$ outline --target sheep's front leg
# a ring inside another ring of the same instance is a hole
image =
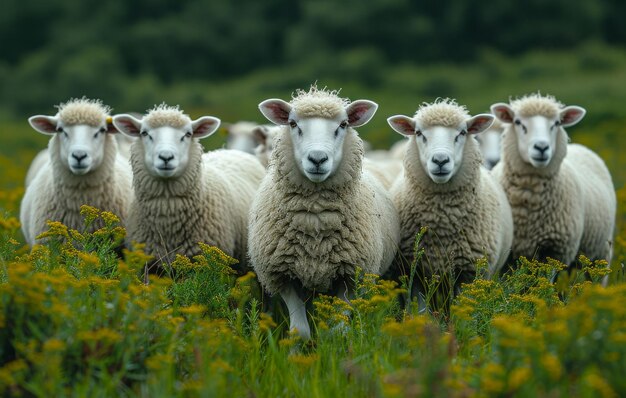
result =
[[[288,285],[280,291],[280,295],[286,304],[289,312],[290,324],[290,330],[292,331],[295,329],[303,340],[309,340],[311,336],[310,329],[307,319],[306,308],[304,301],[299,297],[293,286]]]

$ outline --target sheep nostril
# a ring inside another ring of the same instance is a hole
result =
[[[72,157],[76,159],[77,162],[79,163],[84,159],[87,157],[87,153],[83,151],[76,151],[72,152]]]
[[[170,152],[161,152],[158,157],[164,162],[167,163],[173,159],[174,159],[174,154]]]
[[[538,144],[534,144],[534,148],[543,154],[545,152],[549,149],[549,144],[539,143]]]
[[[440,168],[444,165],[450,162],[450,158],[446,155],[434,155],[432,159],[433,163],[437,164]]]
[[[317,151],[313,151],[315,152],[310,153],[307,158],[310,162],[314,164],[318,167],[322,164],[328,160],[328,156],[325,153]]]

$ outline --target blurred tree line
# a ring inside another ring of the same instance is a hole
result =
[[[112,104],[121,103],[125,106],[154,102],[160,87],[179,85],[193,91],[194,82],[220,82],[261,69],[290,66],[295,69],[304,65],[322,73],[354,74],[366,84],[375,80],[368,72],[392,63],[425,64],[444,61],[459,64],[474,61],[480,52],[488,48],[506,56],[534,49],[568,49],[590,40],[620,45],[626,43],[626,3],[622,0],[529,0],[522,2],[463,0],[368,0],[316,0],[243,0],[221,1],[191,0],[57,0],[45,2],[38,0],[4,0],[0,17],[0,41],[3,50],[0,59],[0,115],[17,115],[41,111],[62,100],[83,94],[97,96]]]

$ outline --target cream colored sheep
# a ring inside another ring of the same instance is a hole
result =
[[[513,211],[514,228],[513,257],[523,256],[544,260],[547,256],[572,265],[580,252],[593,259],[603,259],[610,261],[612,254],[612,244],[616,210],[616,196],[610,173],[601,158],[582,145],[568,143],[569,139],[565,127],[573,126],[583,118],[586,112],[583,108],[576,106],[564,106],[553,97],[533,94],[512,101],[508,104],[500,103],[492,105],[491,110],[502,122],[510,124],[503,135],[501,162],[492,170],[505,190]]]
[[[216,131],[220,122],[217,118],[205,116],[193,121],[177,107],[172,107],[162,104],[152,109],[140,120],[130,115],[116,115],[113,119],[114,124],[121,132],[137,139],[131,150],[131,161],[133,174],[134,199],[131,205],[128,223],[128,240],[144,243],[146,252],[155,256],[160,261],[171,262],[176,254],[191,256],[199,253],[198,242],[215,245],[240,261],[240,270],[246,266],[248,212],[254,194],[265,173],[264,168],[254,156],[240,151],[230,150],[218,150],[204,154],[198,139],[208,137]]]
[[[388,119],[390,126],[399,133],[409,138],[404,164],[404,173],[395,183],[391,191],[392,196],[399,213],[401,229],[400,252],[395,263],[396,271],[406,273],[410,264],[414,261],[413,254],[415,236],[423,226],[429,229],[420,244],[426,251],[417,269],[418,275],[415,279],[417,291],[424,293],[424,280],[436,274],[443,278],[453,273],[454,277],[457,290],[461,283],[471,281],[476,273],[476,261],[486,255],[489,265],[488,274],[492,275],[503,266],[509,253],[513,234],[511,212],[503,190],[487,170],[481,167],[482,159],[478,144],[471,136],[479,133],[490,126],[494,117],[488,114],[480,114],[470,118],[466,108],[451,100],[443,100],[428,104],[423,104],[412,118],[407,116],[393,116]]]
[[[397,247],[398,223],[396,211],[383,186],[367,172],[362,171],[363,145],[354,128],[366,124],[377,110],[377,104],[364,100],[350,102],[339,97],[335,91],[320,90],[314,86],[307,92],[299,90],[289,103],[279,99],[268,99],[259,105],[261,112],[272,122],[283,127],[271,156],[270,166],[252,206],[250,221],[250,259],[262,285],[270,294],[279,293],[287,305],[290,317],[290,329],[296,329],[303,338],[310,338],[310,329],[306,316],[305,299],[315,292],[326,292],[344,297],[358,266],[368,273],[380,274],[386,271],[393,259]]]
[[[125,220],[131,195],[131,173],[129,165],[118,156],[116,141],[112,133],[117,132],[107,122],[110,109],[99,101],[84,98],[71,100],[58,106],[58,113],[54,116],[44,116],[40,115],[29,118],[29,122],[34,129],[43,134],[52,135],[46,155],[41,155],[48,158],[28,185],[21,205],[20,218],[25,239],[32,246],[36,241],[36,237],[47,229],[47,220],[60,221],[72,229],[83,230],[83,218],[80,214],[80,205],[87,204],[113,213]],[[92,230],[103,226],[98,221],[92,225]]]

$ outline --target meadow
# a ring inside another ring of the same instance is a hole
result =
[[[597,52],[594,45],[575,55],[536,52],[508,61],[486,53],[479,65],[415,67],[399,65],[369,77],[378,84],[370,87],[341,85],[337,81],[319,82],[332,88],[339,85],[350,98],[371,98],[381,104],[380,114],[361,134],[377,147],[386,147],[397,138],[383,123],[387,114],[412,112],[420,102],[439,96],[455,96],[474,113],[486,110],[491,103],[540,89],[568,103],[587,107],[589,114],[571,133],[572,140],[589,146],[602,156],[612,173],[618,196],[618,213],[614,257],[609,270],[604,264],[579,257],[581,271],[562,275],[555,285],[548,280],[554,271],[565,267],[556,261],[544,263],[521,258],[515,271],[491,280],[477,278],[453,300],[449,313],[429,312],[420,315],[413,304],[403,310],[398,302],[409,293],[404,287],[368,274],[356,275],[357,295],[350,306],[335,298],[320,295],[309,307],[314,327],[314,337],[308,343],[289,333],[285,312],[276,301],[265,303],[254,274],[235,276],[230,267],[235,261],[216,248],[201,245],[203,254],[192,259],[180,257],[173,263],[171,274],[143,277],[144,264],[149,260],[138,245],[117,258],[114,249],[126,234],[115,215],[84,206],[83,210],[86,225],[101,217],[106,226],[91,234],[82,234],[57,223],[50,223],[49,244],[29,250],[20,236],[18,214],[25,172],[32,157],[48,140],[30,129],[23,118],[0,122],[0,390],[2,396],[120,396],[137,397],[238,396],[286,396],[483,397],[500,396],[543,397],[616,397],[626,395],[626,287],[622,265],[626,260],[626,157],[622,156],[626,118],[622,109],[626,93],[624,74],[625,51],[610,49]],[[283,70],[267,70],[220,85],[210,84],[204,108],[187,109],[194,118],[206,112],[233,121],[239,118],[261,121],[255,106],[262,99],[277,96],[285,98],[308,78],[306,69],[285,83]],[[147,95],[146,108],[159,101],[186,104],[183,85]],[[206,147],[220,147],[224,136],[207,139]],[[610,272],[608,288],[599,286],[604,273]],[[40,113],[52,113],[52,106]]]

